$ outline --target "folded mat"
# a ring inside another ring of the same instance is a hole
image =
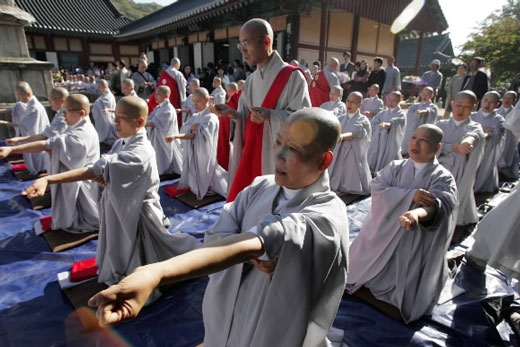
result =
[[[98,283],[98,278],[96,277],[89,280],[79,284],[65,289],[63,291],[73,306],[77,309],[84,307],[88,307],[88,300],[94,295],[100,291],[109,287],[104,283]]]
[[[185,192],[187,192],[191,189],[187,188],[178,189],[178,184],[176,183],[165,187],[164,190],[167,195],[173,198],[177,197],[176,196]]]
[[[340,198],[347,206],[353,203],[368,197],[368,195],[352,194],[346,194],[342,195],[339,195]]]
[[[191,192],[192,191],[187,191],[174,197],[178,200],[191,207],[195,209],[220,201],[224,200],[225,198],[218,194],[208,195],[204,196],[203,199],[199,200],[197,199],[196,195]]]
[[[60,229],[56,230],[51,230],[43,233],[42,235],[54,253],[70,249],[81,245],[91,240],[98,238],[98,231],[87,232],[81,233],[72,233]]]
[[[29,171],[25,171],[15,172],[13,170],[13,173],[17,180],[22,181],[27,181],[36,179],[42,177],[46,176],[48,174],[45,172],[39,173],[35,175],[30,173]]]
[[[171,174],[166,174],[160,175],[160,181],[164,181],[176,179],[180,177],[180,175],[175,173],[169,173]]]
[[[46,191],[44,195],[43,196],[30,199],[31,205],[33,210],[38,210],[51,207],[52,203],[51,195],[50,191]]]

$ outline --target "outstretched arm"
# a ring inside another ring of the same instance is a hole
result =
[[[34,181],[32,185],[25,189],[25,190],[21,193],[29,198],[33,198],[43,196],[49,184],[64,183],[74,182],[87,180],[96,178],[94,171],[90,168],[80,168],[61,173],[42,177]]]
[[[231,266],[262,255],[264,251],[262,242],[259,237],[247,232],[234,235],[206,244],[202,247],[162,262],[151,264],[137,268],[133,273],[125,278],[119,283],[93,296],[89,301],[89,305],[97,308],[97,316],[101,323],[110,324],[134,317],[139,313],[152,291],[160,284],[173,283],[218,272]]]
[[[0,147],[0,158],[4,158],[8,156],[12,153],[17,153],[21,154],[26,153],[32,153],[41,152],[47,150],[46,146],[45,145],[45,141],[35,141],[37,142],[32,142],[12,147]]]

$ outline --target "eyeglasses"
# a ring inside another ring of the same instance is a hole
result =
[[[256,41],[261,42],[263,39],[254,40],[246,39],[241,42],[237,43],[237,48],[239,51],[246,50],[252,43]]]
[[[71,112],[76,111],[80,111],[83,109],[68,109],[64,108],[64,110],[63,108],[64,112]]]

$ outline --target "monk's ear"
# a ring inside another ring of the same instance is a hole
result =
[[[139,117],[136,119],[139,127],[140,127],[144,126],[145,122],[146,122],[144,118],[143,117]]]
[[[325,171],[331,164],[333,159],[333,152],[329,150],[323,154],[322,155],[321,161],[319,166],[319,170],[321,171]]]

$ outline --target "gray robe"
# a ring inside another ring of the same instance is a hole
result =
[[[368,164],[367,157],[367,153],[370,141],[371,131],[370,121],[364,116],[358,110],[350,120],[347,115],[343,115],[338,118],[341,124],[341,133],[352,132],[354,136],[353,141],[343,141],[335,146],[334,153],[334,158],[332,163],[328,170],[330,177],[330,185],[332,190],[337,193],[342,193],[361,194],[368,195],[370,191],[369,183],[372,178]]]
[[[221,87],[216,88],[211,92],[211,96],[213,96],[212,104],[225,104],[226,102],[226,93],[225,89],[221,86]]]
[[[375,97],[371,97],[363,99],[360,109],[361,113],[363,113],[367,111],[372,113],[375,117],[376,114],[384,109],[384,104],[382,100],[376,95]]]
[[[483,159],[478,168],[476,175],[474,187],[474,192],[494,192],[498,191],[498,173],[497,164],[502,154],[505,134],[505,129],[503,125],[504,121],[503,117],[494,111],[485,117],[481,111],[471,114],[472,120],[480,123],[483,129],[488,128],[492,128],[492,131],[487,134],[485,141]]]
[[[419,126],[423,124],[434,124],[437,120],[438,110],[435,104],[430,101],[426,102],[416,103],[410,106],[407,113],[406,120],[406,128],[403,139],[401,147],[401,152],[404,154],[408,154],[408,143],[414,133]],[[426,110],[428,113],[424,116],[418,115],[414,112],[418,110],[422,111]]]
[[[435,159],[415,176],[415,168],[412,159],[398,161],[394,161],[378,173],[371,183],[372,204],[371,209],[358,235],[349,249],[349,271],[347,289],[353,293],[362,286],[367,287],[377,299],[397,307],[406,323],[413,321],[430,312],[436,303],[448,274],[447,260],[445,254],[449,246],[455,225],[457,204],[457,191],[454,177]],[[421,188],[427,190],[436,197],[438,211],[433,220],[421,223],[411,231],[402,228],[397,219],[405,212],[418,207],[413,201],[414,193]]]
[[[144,129],[140,129],[135,135],[125,139],[125,146],[122,138],[116,142],[108,154],[103,155],[92,167],[95,174],[102,177],[106,183],[100,202],[100,226],[96,257],[96,263],[99,267],[98,274],[98,281],[110,285],[118,282],[137,267],[147,264],[165,260],[198,247],[199,243],[193,236],[179,232],[171,235],[163,225],[162,221],[164,216],[163,210],[160,204],[158,192],[159,181],[154,150],[151,144],[148,140]]]
[[[165,136],[178,134],[177,115],[175,109],[169,100],[165,100],[161,104],[157,105],[148,118],[148,122],[153,122],[155,126],[147,128],[148,137],[155,150],[158,170],[159,175],[174,173],[180,174],[182,170],[182,150],[180,140],[176,139],[170,143],[165,140]]]
[[[315,183],[301,190],[277,213],[273,213],[275,199],[280,193],[281,187],[275,184],[273,176],[263,176],[255,179],[252,185],[242,191],[232,203],[226,204],[218,221],[207,233],[205,240],[210,241],[238,233],[246,232],[255,227],[269,259],[279,258],[276,270],[271,277],[247,263],[239,264],[210,276],[203,303],[203,313],[205,328],[205,346],[289,346],[324,346],[327,334],[332,323],[346,282],[349,233],[345,205],[328,187],[328,176],[324,172]]]
[[[373,173],[375,173],[383,168],[393,160],[397,160],[402,158],[400,151],[403,138],[406,121],[404,111],[398,107],[393,109],[386,109],[374,116],[371,122],[372,134],[367,156],[370,169]],[[379,124],[384,122],[391,123],[391,129],[380,129]]]
[[[241,116],[235,120],[236,125],[233,143],[233,152],[230,161],[230,178],[229,182],[232,182],[242,156],[242,152],[245,139],[245,132],[246,122],[250,114],[249,109],[252,107],[261,107],[266,95],[279,72],[286,64],[275,50],[268,64],[262,68],[257,70],[247,78],[239,101],[238,112]],[[291,113],[302,108],[311,106],[307,83],[303,75],[295,70],[291,75],[278,99],[275,109],[271,111],[270,119],[264,122],[264,127],[261,150],[262,154],[262,174],[273,174],[275,169],[272,153],[272,145],[280,128]]]
[[[99,229],[99,209],[98,205],[99,193],[98,184],[89,180],[51,185],[52,209],[52,230],[61,229],[73,232],[91,231]],[[62,134],[51,137],[46,142],[47,149],[51,151],[50,174],[55,174],[93,165],[99,158],[100,149],[98,135],[89,118],[85,117],[70,127]]]
[[[50,124],[46,127],[42,133],[42,135],[46,137],[46,138],[50,138],[56,135],[62,134],[63,133],[67,130],[68,126],[65,120],[64,113],[64,111],[65,110],[61,109],[57,111]]]
[[[320,104],[320,108],[330,111],[337,117],[338,117],[347,113],[346,107],[345,103],[341,101],[341,99],[336,100],[338,101],[330,101],[326,102],[321,105]]]
[[[439,162],[451,172],[455,178],[459,195],[459,209],[457,225],[466,225],[478,222],[478,215],[473,190],[475,179],[475,174],[483,156],[484,148],[484,136],[481,125],[473,121],[469,118],[458,126],[452,118],[445,120],[441,120],[436,123],[443,131],[444,134],[441,148],[437,155]],[[468,136],[474,137],[475,141],[474,148],[469,154],[465,155],[452,151],[452,144],[458,143]]]
[[[507,178],[512,179],[519,179],[519,169],[518,165],[520,160],[518,148],[518,138],[510,129],[505,129],[503,151],[497,164],[499,172]],[[513,115],[513,107],[507,110],[501,107],[496,112],[506,119]]]
[[[26,104],[19,102],[11,109],[12,121],[18,125],[15,129],[16,136],[31,136],[41,134],[49,124],[49,119],[44,107],[35,96],[32,96]],[[29,172],[34,175],[40,172],[47,170],[49,166],[49,155],[45,152],[39,152],[37,153],[24,153],[23,156],[26,167]]]
[[[115,97],[110,90],[106,90],[103,94],[99,96],[93,104],[91,111],[94,122],[94,125],[99,137],[99,141],[106,144],[111,145],[117,139],[117,135],[115,129],[114,120],[115,116],[113,112],[104,113],[104,109],[114,110],[116,105]]]
[[[477,230],[474,236],[475,242],[467,255],[474,262],[484,268],[486,264],[502,271],[508,275],[512,276],[520,280],[520,264],[518,252],[520,248],[520,215],[517,210],[520,205],[520,189],[517,188],[514,192],[510,193],[500,204],[487,213],[477,226]]]
[[[227,181],[228,177],[227,173],[217,162],[216,156],[219,127],[219,121],[217,116],[209,111],[209,107],[201,112],[193,115],[181,128],[181,133],[195,133],[195,138],[191,140],[182,140],[183,152],[183,164],[181,177],[178,186],[180,188],[188,188],[196,195],[199,200],[203,198],[210,189],[226,198],[227,194]],[[198,131],[194,132],[190,130],[191,126],[196,124],[198,125]]]

